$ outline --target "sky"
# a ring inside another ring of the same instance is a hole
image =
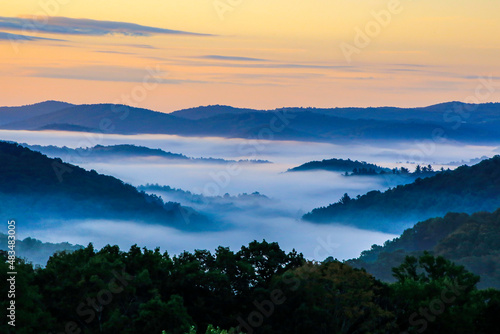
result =
[[[220,104],[265,109],[289,106],[320,107],[369,106],[424,106],[447,101],[484,102],[500,102],[500,1],[490,0],[180,0],[25,0],[7,1],[0,1],[0,105],[9,106],[30,104],[47,100],[57,100],[75,103],[122,103],[165,112],[202,105]]]

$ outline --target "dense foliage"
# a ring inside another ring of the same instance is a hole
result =
[[[481,276],[481,281],[479,286],[483,288],[492,287],[500,289],[500,209],[493,213],[481,212],[470,215],[463,213],[450,213],[442,218],[435,218],[417,223],[414,227],[407,230],[400,237],[386,243],[382,246],[373,245],[371,250],[362,252],[361,257],[357,259],[349,261],[351,265],[365,269],[376,277],[385,281],[395,281],[390,270],[399,263],[408,255],[420,255],[424,251],[429,251],[436,255],[440,255],[452,260],[457,263],[463,265],[470,271]]]
[[[1,333],[145,333],[149,334],[242,333],[296,334],[311,333],[320,334],[343,333],[419,333],[425,328],[430,333],[471,334],[494,333],[500,305],[500,292],[495,290],[480,291],[475,288],[479,277],[443,258],[425,254],[420,259],[409,257],[394,270],[398,282],[390,285],[380,282],[364,271],[334,260],[323,263],[306,262],[302,256],[294,251],[287,254],[275,243],[259,242],[254,241],[237,252],[220,246],[214,253],[202,250],[171,257],[166,253],[133,247],[125,253],[116,246],[107,246],[97,252],[92,245],[71,253],[58,253],[51,258],[46,267],[36,269],[21,260],[17,260],[16,303],[17,307],[15,331],[4,322],[0,326]],[[0,293],[4,296],[7,292],[7,271],[6,254],[0,251]],[[2,297],[0,307],[5,310],[7,301]]]
[[[496,156],[473,166],[463,166],[451,171],[445,171],[424,179],[419,178],[410,184],[397,186],[384,192],[372,191],[357,198],[346,196],[336,203],[326,207],[318,208],[307,214],[303,218],[312,222],[325,223],[334,222],[352,225],[363,228],[394,233],[401,233],[404,228],[411,226],[417,221],[443,215],[449,212],[462,212],[471,213],[481,211],[493,211],[500,207],[500,156]]]
[[[51,159],[40,153],[32,151],[19,145],[0,141],[0,210],[1,217],[7,217],[32,224],[42,220],[95,219],[108,219],[131,220],[148,223],[154,223],[192,229],[211,229],[208,219],[191,209],[182,207],[177,203],[164,203],[160,198],[140,192],[136,188],[113,177],[99,174],[93,170],[87,171],[79,167],[65,163],[59,159]]]

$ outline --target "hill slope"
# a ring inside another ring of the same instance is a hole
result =
[[[192,108],[185,109],[172,112],[171,115],[178,117],[194,120],[204,119],[209,118],[215,116],[227,114],[240,114],[256,112],[267,112],[263,110],[258,110],[246,108],[237,108],[229,106],[221,105],[211,105],[209,106],[203,106]]]
[[[16,107],[0,107],[0,125],[25,120],[34,117],[54,112],[69,107],[73,105],[68,103],[63,102],[53,101],[47,101],[31,105]]]
[[[209,223],[208,219],[188,208],[181,207],[178,203],[165,203],[159,198],[141,193],[135,188],[113,177],[99,174],[94,171],[87,171],[81,168],[70,164],[64,163],[59,159],[51,159],[42,154],[12,143],[0,142],[0,216],[16,219],[26,225],[56,221],[91,219],[106,219],[123,220],[166,225],[184,229],[197,229],[201,230],[213,228]]]
[[[122,105],[104,104],[96,105],[83,105],[73,106],[20,121],[11,122],[2,126],[4,129],[21,130],[34,130],[52,128],[59,126],[64,126],[66,130],[71,130],[71,126],[76,128],[80,127],[106,133],[118,133],[122,134],[145,133],[168,133],[186,127],[190,122],[170,115],[145,109],[131,107]]]
[[[377,191],[372,191],[356,199],[344,198],[340,201],[325,207],[315,209],[302,217],[306,220],[319,223],[328,223],[333,222],[349,224],[362,228],[394,233],[401,233],[404,228],[412,225],[417,221],[443,215],[450,211],[471,213],[479,211],[493,211],[500,207],[500,156],[496,156],[473,166],[462,166],[453,171],[445,171],[424,179],[417,179],[413,183],[396,187],[383,192]]]
[[[386,243],[382,246],[373,245],[371,250],[364,251],[359,258],[347,262],[355,267],[364,268],[379,279],[391,282],[396,280],[392,277],[391,268],[395,267],[401,263],[407,255],[417,256],[426,250],[449,259],[458,264],[464,265],[470,271],[481,276],[480,286],[484,288],[491,287],[500,288],[500,209],[492,213],[481,212],[470,215],[463,213],[449,213],[442,218],[435,218],[420,222],[412,228],[405,231],[400,237]]]
[[[315,170],[321,170],[343,172],[351,172],[355,169],[371,169],[375,172],[386,171],[390,171],[390,169],[381,167],[374,164],[364,162],[357,161],[353,161],[349,159],[337,159],[333,158],[333,159],[324,160],[320,161],[314,161],[308,162],[296,167],[289,169],[288,172],[310,171]]]

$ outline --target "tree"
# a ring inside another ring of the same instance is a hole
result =
[[[473,333],[475,329],[475,321],[478,316],[477,309],[474,304],[474,295],[477,291],[476,285],[479,281],[479,277],[465,270],[463,266],[459,266],[441,257],[436,257],[425,251],[422,256],[418,258],[411,256],[407,256],[403,264],[393,269],[394,275],[398,281],[391,285],[393,296],[393,302],[397,310],[397,321],[401,331],[412,333],[420,333],[426,330],[432,333]]]
[[[193,325],[193,321],[183,304],[183,297],[176,295],[172,295],[168,301],[164,303],[158,295],[152,299],[141,305],[140,304],[138,317],[134,321],[135,332],[154,333],[159,333],[163,328],[167,334],[183,334],[190,330]]]
[[[15,284],[15,292],[11,291],[11,280],[13,276],[7,273],[13,271],[9,268],[10,264],[7,262],[8,254],[6,251],[0,250],[0,292],[2,296],[0,299],[0,306],[3,311],[3,319],[0,325],[0,333],[12,334],[16,333],[25,334],[36,332],[42,332],[54,325],[54,319],[50,313],[46,310],[37,286],[34,281],[36,273],[31,264],[21,259],[17,258],[13,261],[16,273],[14,282]],[[11,301],[15,302],[15,328],[7,323],[14,320],[6,316],[11,312],[6,310],[11,306]]]
[[[333,260],[321,264],[310,262],[299,268],[295,269],[275,278],[269,290],[269,294],[274,293],[282,299],[276,299],[277,303],[274,307],[274,313],[261,333],[315,333],[319,334],[342,333],[384,333],[393,332],[394,328],[391,323],[392,313],[380,307],[379,300],[385,287],[364,271],[356,269],[339,261]]]
[[[346,192],[339,201],[338,203],[343,204],[348,204],[351,200],[351,198]]]

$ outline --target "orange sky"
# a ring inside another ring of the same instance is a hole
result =
[[[0,105],[22,105],[51,99],[77,103],[120,102],[167,112],[178,109],[210,104],[225,104],[244,107],[271,108],[286,106],[334,107],[339,106],[420,106],[452,100],[488,102],[500,100],[500,1],[476,0],[361,0],[301,0],[160,0],[135,1],[131,0],[18,0],[0,3]],[[478,96],[477,88],[483,77],[492,83]],[[172,33],[169,29],[197,34]]]

